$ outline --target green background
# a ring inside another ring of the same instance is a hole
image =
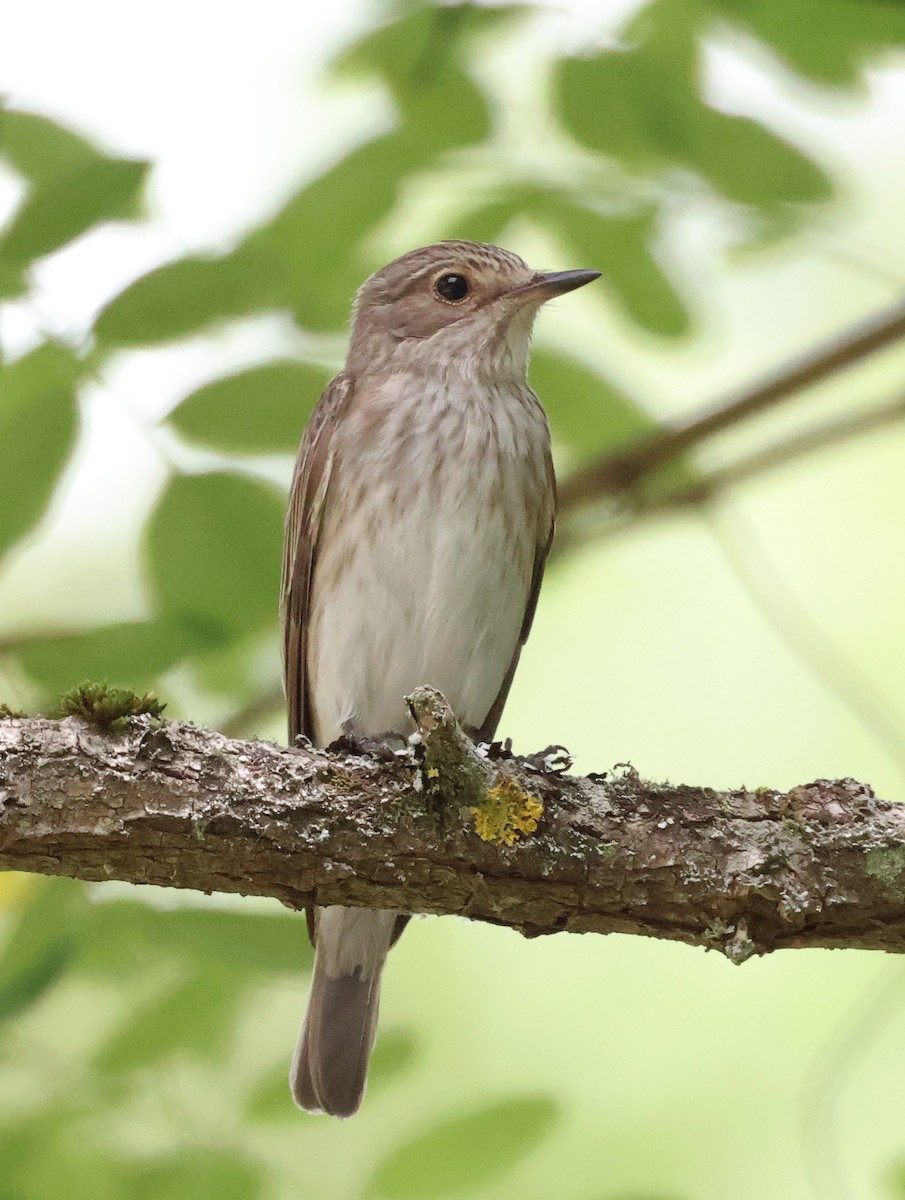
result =
[[[209,235],[155,257],[100,296],[90,258],[156,235],[167,219],[154,162],[12,99],[0,113],[0,299],[0,700],[36,712],[84,677],[160,692],[170,713],[243,735],[283,738],[276,611],[282,516],[293,454],[308,413],[342,357],[350,297],[367,273],[414,245],[453,235],[502,242],[539,266],[599,268],[601,283],[549,307],[539,322],[531,376],[549,411],[560,477],[627,440],[694,412],[901,297],[905,272],[901,203],[905,178],[905,7],[880,0],[657,0],[649,4],[572,7],[360,6],[316,57],[320,74],[303,99],[286,86],[270,119],[253,89],[246,104],[286,135],[286,161],[300,158],[292,122],[336,123],[336,143],[284,190],[263,188],[245,227],[225,237],[212,208]],[[311,1197],[609,1200],[895,1200],[905,1196],[905,967],[875,954],[788,951],[737,969],[713,953],[638,939],[558,936],[534,941],[455,919],[414,921],[390,959],[371,1082],[363,1111],[345,1124],[297,1113],[284,1082],[311,966],[303,920],[268,903],[10,876],[0,878],[0,1200]],[[629,760],[646,776],[700,784],[784,787],[851,774],[898,800],[905,778],[904,430],[894,422],[721,489],[706,506],[663,506],[673,492],[770,445],[902,396],[905,354],[897,347],[647,479],[638,494],[563,515],[560,542],[501,729],[523,751],[565,742],[585,772]]]

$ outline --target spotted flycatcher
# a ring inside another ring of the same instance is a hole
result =
[[[284,662],[290,738],[303,734],[322,747],[347,732],[375,737],[407,727],[404,697],[420,684],[440,689],[461,722],[485,742],[493,737],[530,626],[553,531],[555,488],[546,415],[526,381],[530,335],[537,311],[545,301],[597,279],[599,271],[536,272],[515,254],[491,245],[451,240],[409,252],[371,276],[358,291],[346,368],[327,387],[304,434],[294,475],[286,524],[282,595]],[[289,1076],[293,1096],[301,1108],[345,1117],[361,1104],[376,1027],[381,974],[388,951],[408,918],[398,912],[329,905],[307,914],[316,952],[310,1000]]]

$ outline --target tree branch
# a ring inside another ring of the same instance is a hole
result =
[[[647,516],[668,509],[703,503],[716,497],[722,492],[809,455],[905,420],[905,396],[886,401],[869,410],[844,415],[816,425],[812,428],[770,444],[731,463],[703,474],[700,480],[684,485],[680,485],[648,502],[643,501],[635,508],[634,516]]]
[[[900,303],[847,330],[838,337],[811,350],[762,379],[675,424],[663,427],[607,454],[569,475],[559,486],[558,510],[561,516],[592,501],[631,490],[647,475],[714,435],[764,411],[875,353],[905,339],[905,303]]]
[[[698,477],[690,482],[679,480],[669,486],[646,495],[641,491],[633,493],[630,504],[613,508],[582,528],[560,525],[554,545],[554,553],[559,554],[591,536],[611,535],[637,525],[640,521],[684,508],[702,505],[717,499],[728,490],[805,457],[905,420],[905,396],[882,402],[872,409],[844,415],[816,425],[810,429],[764,446],[724,466],[699,472]]]
[[[467,741],[439,694],[422,688],[410,699],[421,743],[387,762],[350,750],[285,749],[263,742],[235,741],[187,724],[137,717],[124,735],[107,734],[74,717],[58,722],[39,718],[0,721],[0,868],[275,897],[294,909],[316,901],[459,915],[513,927],[530,936],[563,930],[646,934],[718,949],[735,961],[782,947],[825,946],[905,951],[905,806],[886,803],[854,780],[818,781],[785,792],[711,789],[651,783],[627,767],[584,779],[556,773],[555,752],[526,759],[484,754]],[[501,831],[500,808],[510,804],[516,826],[531,829],[532,796],[544,807],[537,829],[509,846],[482,840],[475,831],[474,808],[483,815],[483,829]]]

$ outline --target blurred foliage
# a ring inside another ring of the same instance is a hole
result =
[[[757,121],[723,114],[709,106],[700,95],[702,6],[695,0],[659,0],[643,10],[626,34],[629,48],[581,59],[564,59],[555,76],[564,122],[585,145],[616,159],[631,171],[659,176],[683,167],[724,199],[748,206],[766,217],[780,210],[827,200],[831,194],[830,182],[818,165]]]
[[[73,447],[76,427],[76,384],[80,374],[80,363],[72,352],[57,345],[47,343],[3,369],[0,378],[0,512],[0,559],[7,549],[32,528],[46,507]]]
[[[228,634],[218,626],[189,614],[177,614],[169,616],[162,615],[152,620],[103,625],[82,634],[26,638],[18,645],[17,658],[30,678],[38,685],[44,697],[53,697],[71,685],[73,679],[97,678],[148,689],[167,670],[192,655],[228,644]]]
[[[483,172],[483,186],[465,190],[445,233],[501,241],[512,224],[526,219],[562,244],[564,260],[601,266],[609,295],[632,322],[662,339],[686,336],[694,324],[687,300],[660,260],[656,246],[675,179],[697,178],[702,189],[745,212],[751,228],[791,231],[833,193],[824,168],[765,125],[713,109],[702,94],[701,50],[714,21],[728,21],[765,42],[804,76],[835,87],[858,86],[868,56],[905,38],[905,12],[881,3],[813,0],[808,23],[782,16],[783,6],[658,0],[644,7],[624,29],[620,46],[554,62],[548,98],[563,130],[591,151],[548,177],[541,161],[528,176],[496,138],[498,97],[485,94],[470,72],[470,62],[489,37],[504,38],[533,16],[530,7],[416,6],[372,30],[339,54],[330,68],[331,78],[373,81],[385,87],[396,109],[396,127],[359,146],[300,189],[276,213],[221,256],[190,255],[147,272],[104,305],[95,322],[92,345],[69,347],[47,342],[0,373],[0,555],[35,529],[76,442],[79,390],[114,350],[161,345],[241,316],[287,309],[306,330],[325,331],[343,326],[355,288],[374,265],[369,241],[413,180],[445,175],[463,160]],[[15,641],[15,660],[35,685],[38,704],[86,676],[144,688],[181,662],[227,664],[258,631],[275,628],[282,499],[267,486],[233,470],[197,475],[173,474],[149,523],[144,549],[153,607],[147,619]],[[29,265],[104,221],[138,218],[146,165],[112,157],[44,116],[6,109],[0,120],[0,156],[25,184],[20,205],[0,237],[0,275],[13,292],[27,290]],[[275,360],[209,382],[178,403],[167,424],[188,443],[226,454],[244,472],[254,455],[292,451],[328,373],[317,363]],[[573,467],[656,426],[638,402],[586,365],[540,348],[533,358],[532,379],[545,401],[563,460]]]
[[[29,288],[23,271],[38,259],[57,250],[96,225],[112,219],[138,218],[140,211],[140,195],[150,164],[116,159],[103,154],[84,139],[41,115],[0,108],[0,158],[30,184],[20,205],[0,238],[0,299],[25,294]]]
[[[162,1158],[143,1152],[129,1156],[121,1147],[89,1134],[89,1095],[92,1122],[142,1104],[142,1097],[166,1081],[175,1060],[191,1059],[215,1068],[233,1043],[237,1017],[250,996],[276,974],[297,977],[310,958],[303,922],[289,915],[269,916],[204,909],[159,910],[135,899],[93,903],[86,888],[69,880],[46,880],[19,906],[6,935],[0,965],[0,1022],[41,1003],[53,1005],[55,988],[72,994],[81,981],[115,986],[127,995],[87,1053],[78,1034],[62,1064],[35,1073],[27,1102],[18,1101],[8,1086],[16,1049],[6,1037],[0,1055],[0,1077],[7,1084],[0,1093],[0,1194],[28,1199],[56,1195],[64,1178],[67,1196],[252,1197],[262,1194],[265,1166],[237,1153],[225,1137],[217,1147],[198,1148],[188,1130],[183,1148]]]
[[[75,167],[34,187],[4,232],[0,250],[0,269],[10,272],[21,269],[67,244],[96,225],[109,220],[137,217],[139,210],[137,202],[148,171],[148,163],[102,158]]]
[[[272,623],[278,591],[282,544],[283,499],[272,487],[238,474],[224,472],[175,477],[154,513],[147,535],[148,566],[154,591],[164,615],[177,620],[188,620],[215,640],[222,635],[238,637]]]
[[[723,16],[767,45],[803,77],[830,86],[859,87],[866,60],[884,49],[901,47],[905,38],[905,14],[901,5],[880,0],[864,3],[859,0],[796,0],[795,4],[751,3],[747,0],[705,0],[701,7]]]
[[[502,45],[534,16],[531,6],[411,5],[388,15],[340,53],[327,71],[329,82],[363,81],[382,88],[396,112],[393,125],[332,163],[224,253],[190,253],[141,275],[104,304],[85,343],[45,340],[17,360],[0,364],[0,557],[26,545],[57,491],[77,441],[85,389],[119,352],[165,345],[242,317],[281,311],[310,333],[339,332],[357,286],[374,267],[377,235],[419,184],[432,180],[454,209],[435,234],[504,242],[511,227],[526,221],[562,248],[563,263],[601,268],[606,301],[653,340],[685,339],[696,327],[692,302],[657,246],[677,193],[732,208],[752,245],[803,229],[835,192],[827,167],[757,119],[720,112],[707,98],[702,65],[708,35],[727,26],[779,58],[801,83],[855,90],[875,55],[905,43],[905,6],[880,0],[654,0],[624,25],[619,42],[551,62],[546,105],[561,151],[551,156],[511,153],[500,99],[473,65],[495,40]],[[55,881],[0,893],[11,907],[0,958],[0,1078],[0,1197],[21,1200],[68,1196],[242,1200],[273,1194],[279,1168],[247,1147],[235,1124],[292,1130],[301,1162],[324,1127],[290,1107],[283,1062],[236,1083],[228,1065],[239,1031],[255,1023],[249,1005],[283,976],[296,980],[308,954],[300,918],[204,909],[161,910],[138,899],[98,903],[90,889]],[[160,687],[180,669],[237,709],[277,686],[276,607],[284,497],[256,475],[258,455],[291,454],[327,376],[321,362],[277,359],[211,380],[185,397],[161,423],[169,436],[222,457],[194,472],[173,466],[147,524],[141,549],[150,601],[145,618],[0,640],[0,663],[27,681],[36,707],[86,677],[141,689]],[[45,115],[0,110],[0,159],[21,184],[21,199],[0,235],[0,297],[30,299],[36,264],[108,221],[141,221],[149,164],[113,156]],[[359,1192],[374,1198],[489,1195],[555,1133],[560,1107],[550,1097],[503,1097],[451,1116],[425,1115],[378,1148]],[[532,380],[545,401],[561,462],[569,470],[657,426],[639,403],[591,366],[541,346],[532,362]],[[153,1142],[132,1148],[114,1136],[122,1112],[142,1116],[187,1062],[200,1072],[211,1096],[233,1102],[221,1130],[207,1121],[203,1140],[190,1125],[167,1153]],[[67,1055],[50,1048],[21,1099],[12,1026],[60,1019],[59,999],[87,982],[119,997],[87,1045],[77,1035]],[[389,1099],[424,1049],[410,1030],[384,1030],[372,1064],[371,1097]],[[266,680],[249,664],[262,638],[267,646]],[[93,536],[103,537],[107,512],[99,510]],[[456,186],[464,171],[475,186]]]
[[[299,439],[299,422],[306,420],[316,399],[329,381],[328,373],[309,364],[288,360],[272,362],[221,378],[196,390],[179,404],[171,419],[172,426],[187,439],[227,453],[240,454],[296,451]]]
[[[500,1176],[538,1147],[551,1132],[558,1114],[558,1106],[551,1098],[520,1098],[488,1105],[466,1115],[441,1122],[401,1148],[397,1153],[385,1160],[368,1185],[365,1195],[388,1200],[425,1200],[465,1193],[484,1186]]]

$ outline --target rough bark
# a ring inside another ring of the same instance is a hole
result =
[[[712,789],[648,782],[627,766],[584,779],[545,769],[543,758],[485,757],[464,737],[439,695],[422,688],[412,700],[422,744],[388,762],[347,750],[333,753],[232,739],[182,723],[136,717],[125,734],[104,733],[77,718],[0,720],[0,868],[275,897],[294,909],[311,902],[356,904],[414,912],[453,913],[512,927],[529,936],[565,930],[646,934],[719,949],[735,962],[781,947],[817,946],[905,951],[905,807],[878,800],[867,786],[849,779],[816,781],[785,792]],[[472,811],[503,778],[512,794],[534,796],[544,805],[538,829],[510,846],[483,841],[475,832]]]

